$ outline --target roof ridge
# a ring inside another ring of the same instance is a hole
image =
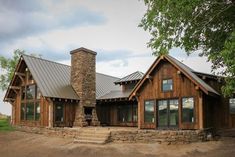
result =
[[[195,72],[195,70],[191,68],[187,65],[180,61],[174,57],[168,54],[164,55],[168,57],[169,57],[174,60],[178,62],[189,69],[190,69],[191,72]]]
[[[68,65],[54,61],[42,58],[36,57],[37,56],[32,56],[27,54],[23,54],[20,56],[24,56],[37,59],[44,61],[45,61],[57,64],[69,67],[70,69],[71,65]],[[99,72],[95,72],[98,74],[104,75],[110,77],[117,78],[115,79],[119,79],[121,78],[113,76],[106,74],[101,73]]]
[[[130,77],[131,76],[135,74],[141,75],[142,78],[144,75],[144,73],[140,71],[134,71],[136,72],[132,72],[132,73],[125,76],[115,81],[115,83],[122,82],[122,80],[123,80]],[[135,78],[137,79],[131,79],[134,80],[141,80],[139,79]],[[124,80],[124,82],[125,82],[125,81]]]

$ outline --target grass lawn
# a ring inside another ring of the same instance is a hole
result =
[[[14,129],[9,123],[8,119],[6,118],[0,118],[0,132],[7,131],[13,131]]]

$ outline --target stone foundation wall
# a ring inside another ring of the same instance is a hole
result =
[[[46,136],[58,137],[67,138],[73,138],[71,139],[79,137],[79,134],[82,132],[78,130],[80,129],[64,128],[51,128],[35,127],[19,126],[15,126],[16,128],[16,130],[24,132],[39,134],[42,134]]]
[[[200,130],[179,130],[175,131],[171,130],[140,130],[136,131],[112,131],[111,134],[111,141],[116,142],[126,142],[130,143],[132,142],[149,143],[153,143],[157,142],[160,143],[165,142],[169,144],[184,143],[198,142],[202,141],[206,141],[207,133],[206,131]]]
[[[207,139],[207,133],[209,133],[205,130],[152,130],[138,130],[124,131],[120,130],[114,131],[116,130],[111,130],[110,133],[110,137],[109,141],[112,142],[116,142],[137,143],[158,143],[177,144],[182,143],[182,144],[194,142],[199,142],[206,141]],[[81,133],[82,128],[43,128],[35,127],[17,126],[16,128],[17,130],[31,133],[42,134],[48,136],[67,138],[72,138],[70,139],[78,138]]]

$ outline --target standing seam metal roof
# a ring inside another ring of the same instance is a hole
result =
[[[75,92],[70,83],[70,67],[62,64],[42,59],[26,55],[22,55],[23,59],[41,91],[43,96],[46,97],[62,98],[69,99],[79,99],[78,95]]]
[[[175,63],[182,69],[187,73],[196,81],[208,91],[215,94],[220,95],[217,91],[216,91],[210,86],[196,75],[194,72],[195,72],[194,70],[190,68],[186,65],[180,62],[176,59],[170,56],[171,55],[166,55],[166,57],[167,57]]]
[[[124,82],[132,81],[137,80],[143,79],[142,78],[144,75],[145,74],[139,71],[137,71],[124,77],[120,79],[115,81],[114,83],[117,84]]]
[[[22,55],[23,59],[36,82],[41,91],[43,96],[48,97],[60,98],[71,99],[79,99],[70,82],[71,69],[70,66],[43,59],[31,56],[26,55]],[[96,73],[96,97],[97,99],[113,90],[121,90],[121,86],[116,86],[113,82],[119,78],[99,73]]]

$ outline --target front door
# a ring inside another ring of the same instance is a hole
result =
[[[178,99],[170,99],[168,100],[159,100],[158,103],[158,127],[161,128],[171,128],[169,127],[177,128],[178,126],[178,103]]]
[[[63,126],[64,124],[64,104],[60,103],[56,103],[55,105],[54,116],[55,122],[55,126]]]

